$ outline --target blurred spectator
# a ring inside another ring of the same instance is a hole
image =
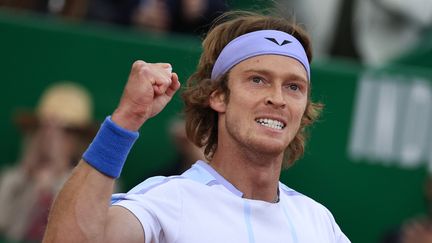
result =
[[[276,3],[276,8],[285,16],[292,17],[299,23],[303,25],[311,35],[314,57],[320,59],[328,57],[330,54],[338,23],[338,19],[343,0],[323,0],[319,1],[311,0],[278,0]],[[352,0],[345,0],[350,1]]]
[[[130,20],[132,13],[139,1],[140,0],[88,0],[88,7],[87,14],[86,18],[93,21],[103,22],[122,25],[131,25],[131,20]]]
[[[0,0],[0,6],[9,8],[18,9],[28,10],[40,12],[46,12],[47,6],[47,0],[35,0],[31,1],[25,0]]]
[[[47,12],[51,14],[59,15],[63,17],[66,17],[70,19],[82,19],[85,17],[87,10],[88,0],[48,0],[47,3]]]
[[[142,28],[160,32],[166,32],[168,31],[184,33],[202,34],[206,32],[211,26],[212,21],[228,9],[225,0],[141,0],[132,15],[132,23],[137,26]]]
[[[354,40],[363,61],[368,64],[375,65],[380,65],[400,56],[411,49],[414,45],[420,41],[426,32],[431,30],[432,24],[432,0],[414,0],[410,1],[394,0],[364,0],[358,1],[355,10],[355,16],[354,20],[355,36]]]
[[[17,1],[13,0],[0,0],[0,7],[30,10],[42,13],[54,14],[72,19],[86,19],[95,21],[123,25],[132,25],[147,30],[159,32],[174,32],[192,34],[205,34],[210,27],[213,20],[223,13],[228,10],[228,8],[225,0],[35,0],[27,1],[21,0]]]
[[[412,1],[392,0],[325,0],[321,1],[305,0],[278,0],[276,5],[286,16],[294,16],[299,22],[304,24],[312,36],[314,52],[317,58],[332,56],[353,58],[358,59],[368,65],[382,65],[402,55],[416,45],[423,37],[426,32],[431,30],[432,24],[432,0],[416,0]]]
[[[95,126],[92,122],[92,101],[88,92],[76,84],[68,82],[61,82],[48,88],[41,97],[35,113],[20,113],[16,120],[24,135],[22,153],[18,162],[13,167],[4,169],[0,176],[0,229],[2,234],[9,239],[27,242],[40,242],[47,222],[48,211],[55,195],[66,179],[71,170],[94,135],[96,130]]]
[[[14,9],[19,10],[28,10],[42,13],[46,14],[50,14],[57,15],[71,19],[81,19],[86,16],[87,8],[87,0],[0,0],[0,7],[5,7]]]
[[[204,150],[200,148],[195,145],[187,138],[185,126],[185,120],[177,118],[170,122],[168,130],[172,142],[174,146],[175,152],[175,156],[174,160],[169,163],[170,166],[154,173],[156,175],[168,176],[177,175],[181,174],[192,166],[195,162],[199,160],[206,161]]]
[[[432,177],[430,174],[425,182],[424,187],[424,194],[426,206],[426,214],[422,216],[409,219],[401,226],[386,233],[382,239],[380,243],[432,243]]]
[[[407,224],[404,228],[403,234],[402,234],[400,243],[432,243],[432,223],[430,218],[427,219],[411,221],[408,225]]]
[[[173,166],[174,171],[165,174],[169,175],[173,175],[180,174],[191,167],[196,161],[200,160],[205,161],[205,157],[203,149],[200,148],[195,145],[187,138],[185,126],[185,120],[175,120],[171,123],[169,131],[173,142],[175,146],[177,155],[174,168]]]

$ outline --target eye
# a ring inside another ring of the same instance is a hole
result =
[[[292,91],[299,91],[301,89],[300,85],[299,85],[295,83],[291,83],[286,85],[285,84],[285,88]]]
[[[262,78],[258,76],[255,76],[251,78],[251,80],[253,83],[260,84],[264,82]]]
[[[299,85],[295,84],[290,84],[289,87],[290,89],[296,91],[300,89]]]

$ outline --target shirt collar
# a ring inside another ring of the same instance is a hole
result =
[[[183,177],[184,176],[193,180],[209,186],[216,185],[220,185],[224,186],[227,190],[240,197],[244,194],[240,191],[221,175],[212,167],[206,162],[198,160],[190,169],[183,173]]]

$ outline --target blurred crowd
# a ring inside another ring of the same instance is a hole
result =
[[[217,17],[228,9],[225,0],[30,0],[0,0],[0,6],[7,8],[34,11],[45,14],[49,14],[59,16],[73,20],[88,20],[127,26],[133,26],[144,29],[159,32],[173,32],[195,34],[202,34],[209,28],[212,21]]]
[[[367,65],[381,65],[409,51],[425,34],[431,30],[432,22],[432,0],[415,0],[411,1],[391,0],[324,0],[320,1],[308,0],[276,0],[269,3],[262,3],[258,1],[250,1],[251,8],[257,8],[256,4],[271,8],[285,16],[295,17],[296,22],[302,23],[312,36],[315,57],[322,59],[329,57],[342,57],[357,60]],[[24,9],[62,17],[74,20],[86,20],[132,27],[162,33],[170,32],[203,35],[211,26],[212,21],[225,12],[234,9],[230,6],[242,1],[216,0],[0,0],[0,7],[14,9]]]

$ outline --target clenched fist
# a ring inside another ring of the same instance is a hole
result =
[[[171,72],[172,69],[170,64],[166,63],[147,63],[143,61],[136,61],[133,65],[126,85],[123,92],[119,105],[112,115],[112,120],[117,124],[127,129],[135,131],[139,129],[146,120],[158,114],[166,106],[180,86],[177,74]]]

